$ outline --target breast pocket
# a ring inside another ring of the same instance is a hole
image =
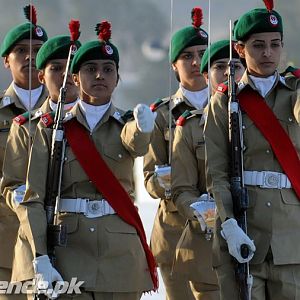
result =
[[[295,118],[291,116],[292,117],[287,118],[287,120],[279,119],[281,125],[289,136],[298,153],[300,153],[300,127],[298,123],[296,122]]]
[[[108,166],[116,176],[117,173],[119,179],[124,178],[128,178],[128,174],[131,172],[133,165],[133,159],[130,155],[128,151],[120,144],[108,144],[103,147],[103,154],[102,158],[103,158]]]
[[[66,149],[64,166],[63,169],[63,184],[66,189],[68,187],[75,183],[79,182],[88,181],[88,177],[87,176],[83,170],[80,164],[77,160],[76,157],[69,146]]]

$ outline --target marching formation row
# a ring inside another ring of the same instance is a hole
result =
[[[251,299],[255,300],[298,299],[300,276],[300,240],[299,236],[300,192],[300,120],[299,71],[291,66],[282,74],[277,71],[283,48],[283,20],[270,1],[264,1],[266,8],[257,8],[245,13],[235,22],[233,30],[234,40],[220,40],[208,46],[208,34],[202,27],[202,9],[196,6],[192,11],[192,24],[174,33],[171,39],[169,56],[179,87],[173,96],[159,99],[150,106],[139,104],[131,111],[125,112],[115,107],[111,100],[113,92],[118,83],[120,58],[117,46],[111,42],[111,24],[106,20],[96,25],[96,39],[81,45],[79,21],[73,20],[69,23],[70,34],[48,38],[45,30],[38,24],[35,7],[29,5],[23,9],[28,22],[10,29],[2,42],[0,50],[6,68],[10,70],[13,81],[3,94],[0,104],[0,158],[1,170],[0,231],[0,282],[17,283],[35,280],[25,294],[15,289],[1,293],[0,299],[30,298],[34,297],[112,300],[138,300],[143,292],[154,291],[158,288],[157,265],[161,271],[168,300],[192,299],[211,300]],[[137,156],[144,156],[144,180],[146,189],[153,198],[160,198],[149,247],[134,199],[133,162]],[[70,294],[61,288],[65,282],[73,282],[75,277],[81,285]]]

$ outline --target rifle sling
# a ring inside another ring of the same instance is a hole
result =
[[[130,197],[113,173],[102,158],[86,129],[75,119],[72,119],[64,124],[66,138],[73,152],[84,171],[99,191],[109,203],[119,216],[127,223],[135,228],[140,238],[147,260],[149,269],[155,290],[158,288],[158,279],[156,269],[156,264],[152,253],[147,243],[146,236],[141,219]]]

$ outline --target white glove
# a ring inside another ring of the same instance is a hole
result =
[[[53,282],[57,282],[57,284],[61,285],[65,284],[62,277],[58,272],[52,265],[48,256],[49,255],[41,255],[43,256],[36,257],[33,261],[33,265],[35,273],[35,283],[38,295],[39,294],[45,294],[48,298],[52,299],[56,299],[59,295],[56,293],[56,289],[53,289],[53,285],[52,284]]]
[[[23,200],[25,193],[26,189],[26,185],[21,185],[13,191],[14,202],[16,207],[20,206],[19,205]]]
[[[256,249],[254,243],[244,232],[238,225],[236,220],[232,218],[229,219],[222,223],[221,228],[222,226],[221,234],[223,238],[227,241],[229,252],[234,258],[236,258],[239,263],[244,263],[249,262],[252,258]],[[241,255],[241,247],[243,244],[247,245],[249,250],[249,254],[247,258],[243,258]]]
[[[206,194],[203,194],[198,198],[196,202],[193,203],[189,206],[193,209],[194,209],[193,213],[194,215],[197,219],[200,224],[202,231],[204,231],[208,228],[210,229],[214,228],[216,209],[215,201],[214,200],[209,194],[205,193]]]
[[[161,187],[165,189],[170,190],[171,186],[171,166],[165,165],[155,165],[155,170],[154,170],[156,174],[158,182]]]
[[[156,112],[152,112],[150,108],[147,105],[143,104],[138,104],[134,109],[133,114],[135,119],[137,123],[137,128],[142,132],[147,133],[151,133],[154,127],[154,122],[157,114]]]

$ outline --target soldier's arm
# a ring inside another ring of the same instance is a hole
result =
[[[145,155],[147,153],[151,137],[151,133],[145,133],[140,131],[137,127],[136,121],[135,120],[131,120],[126,123],[122,130],[121,135],[122,142],[124,146],[131,155],[134,158]]]
[[[300,125],[300,78],[298,81],[298,84],[294,94],[292,102],[293,106],[293,110],[294,116],[298,124]]]
[[[217,92],[212,99],[210,103],[204,131],[205,136],[206,154],[206,165],[207,187],[209,192],[212,193],[217,205],[219,215],[223,223],[227,217],[228,218],[233,217],[232,199],[231,196],[229,179],[230,167],[230,160],[229,139],[228,132],[229,134],[228,113],[228,100],[227,96],[219,92]]]
[[[165,138],[163,129],[167,127],[166,120],[163,114],[162,109],[158,109],[153,132],[149,149],[147,153],[144,157],[144,184],[146,189],[150,195],[154,198],[165,198],[165,190],[159,185],[158,180],[154,171],[156,165],[161,165],[168,164],[168,145]]]
[[[49,157],[50,141],[50,136],[39,123],[35,136],[31,151],[26,184],[27,189],[22,203],[17,207],[16,212],[23,230],[30,244],[34,256],[37,254],[47,254],[46,234],[47,226],[46,216],[44,208],[44,202],[46,190],[47,174]]]
[[[199,174],[198,163],[196,153],[193,145],[193,141],[190,130],[186,127],[177,126],[175,130],[174,136],[171,167],[172,166],[171,178],[172,188],[172,198],[180,214],[189,219],[194,219],[193,210],[189,207],[192,203],[196,202],[201,193],[199,190]]]
[[[1,183],[1,192],[5,199],[8,206],[14,211],[17,205],[14,199],[14,190],[20,186],[25,185],[26,181],[26,176],[28,164],[29,156],[29,147],[30,143],[29,139],[28,132],[24,127],[14,122],[13,121],[7,141],[5,155],[3,165],[3,177]]]

